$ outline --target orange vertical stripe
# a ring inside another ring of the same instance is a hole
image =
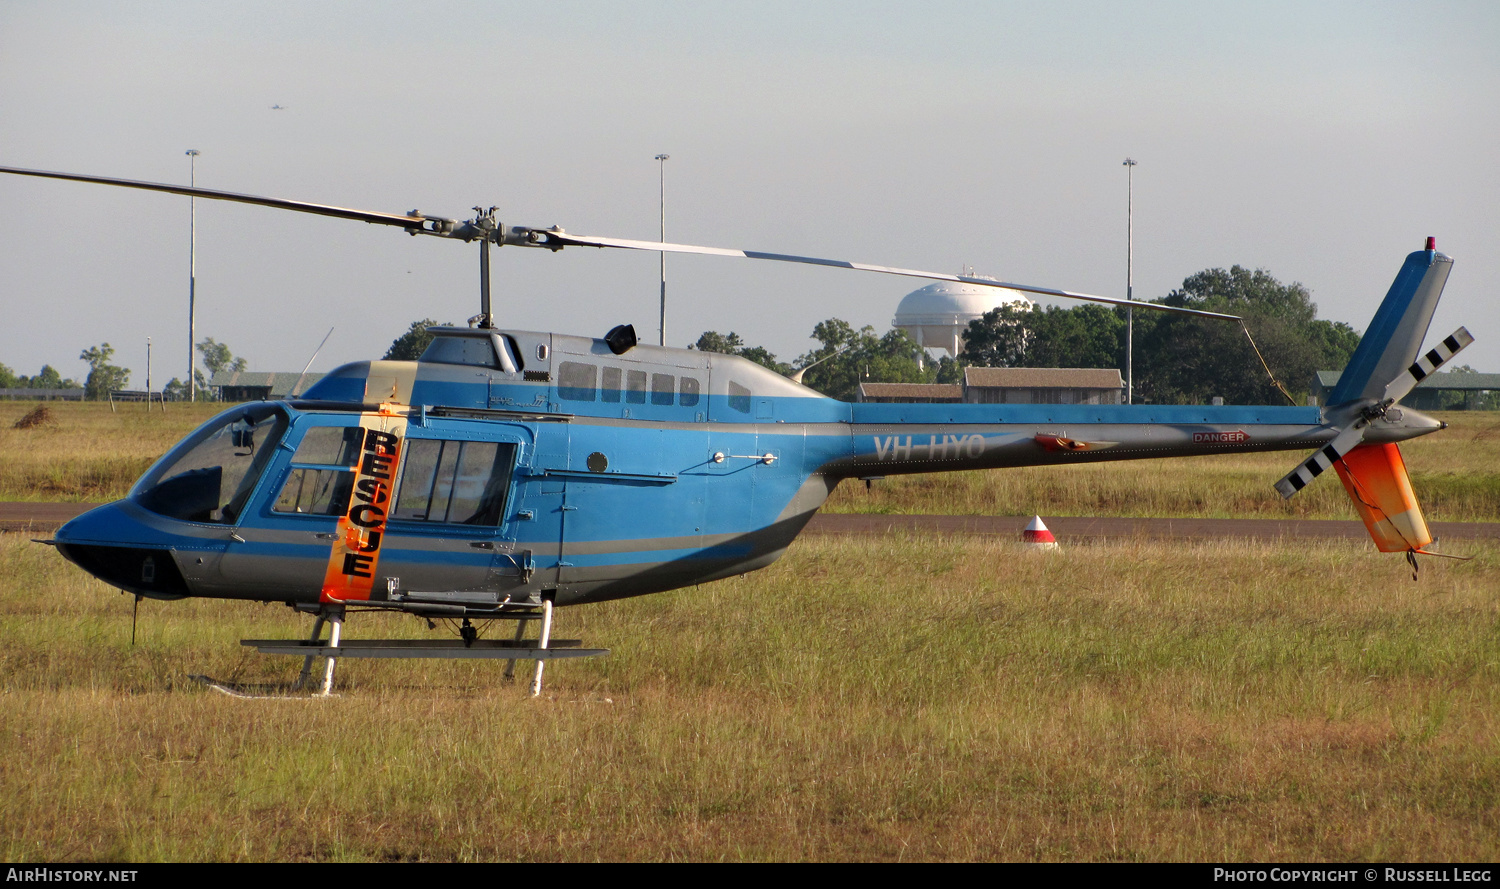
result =
[[[383,405],[381,413],[362,414],[360,425],[366,430],[347,511],[338,521],[336,538],[332,547],[320,598],[324,602],[368,601],[371,597],[386,529],[386,517],[393,504],[393,494],[407,422],[405,418],[387,411]]]

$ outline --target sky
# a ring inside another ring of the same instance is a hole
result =
[[[1430,236],[1457,261],[1428,342],[1466,324],[1478,340],[1458,361],[1500,372],[1500,163],[1500,4],[1478,3],[758,2],[424,2],[293,3],[0,0],[0,165],[186,184],[194,148],[199,186],[375,210],[467,218],[475,205],[496,207],[500,221],[623,238],[656,239],[659,175],[664,175],[667,240],[959,273],[963,267],[1010,281],[1123,298],[1126,282],[1127,156],[1133,167],[1135,296],[1159,298],[1201,269],[1245,265],[1309,287],[1322,315],[1364,329],[1404,257]],[[314,370],[377,357],[417,318],[461,322],[478,311],[478,247],[352,222],[211,201],[197,201],[197,333],[230,345],[254,370],[299,371],[332,327]],[[82,380],[81,350],[108,341],[142,387],[150,337],[155,387],[186,372],[190,219],[188,198],[0,175],[0,363],[32,375],[45,363]],[[732,331],[788,360],[810,350],[813,325],[832,316],[885,331],[902,296],[925,282],[840,270],[711,257],[668,257],[667,344],[685,347],[706,330]],[[495,309],[499,326],[599,336],[620,322],[657,341],[658,255],[570,248],[559,253],[508,247],[493,253]]]

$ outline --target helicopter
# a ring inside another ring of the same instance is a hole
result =
[[[2,167],[0,172],[225,200],[359,221],[479,245],[481,310],[468,327],[431,327],[432,342],[417,361],[364,360],[336,367],[298,398],[233,405],[174,446],[119,501],[95,508],[62,526],[49,543],[83,570],[141,599],[203,597],[283,603],[315,618],[309,639],[244,641],[262,652],[305,657],[296,687],[307,683],[315,657],[325,658],[320,694],[330,694],[339,658],[494,658],[537,661],[530,694],[538,695],[548,659],[608,654],[551,636],[554,608],[666,591],[740,575],[775,563],[842,480],[900,474],[1315,448],[1276,488],[1289,498],[1330,468],[1337,472],[1379,551],[1437,556],[1397,445],[1447,425],[1396,402],[1474,340],[1464,327],[1418,356],[1453,263],[1432,238],[1406,258],[1325,406],[844,403],[739,356],[642,344],[629,324],[595,337],[497,328],[490,306],[490,247],[627,249],[790,262],[964,283],[1240,323],[1239,316],[957,275],[795,255],[571,234],[561,228],[502,224],[491,207],[468,220],[371,211],[162,183]],[[390,611],[462,622],[458,640],[348,640],[340,636],[345,615],[358,611]],[[515,620],[513,639],[482,639],[473,621]]]

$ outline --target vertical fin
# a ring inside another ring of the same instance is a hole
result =
[[[1395,443],[1362,444],[1349,451],[1334,467],[1379,550],[1383,552],[1402,552],[1421,549],[1432,542],[1431,534],[1414,495],[1402,455]]]
[[[1388,383],[1394,380],[1415,361],[1452,266],[1452,259],[1433,248],[1409,254],[1328,399],[1328,405],[1340,404],[1363,398],[1380,399]]]

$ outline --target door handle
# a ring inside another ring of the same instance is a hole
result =
[[[335,540],[339,536],[335,533],[327,532],[318,532],[314,534],[316,539],[325,540]]]
[[[486,541],[477,541],[475,542],[470,542],[469,546],[473,548],[479,549],[494,550],[494,543]]]

